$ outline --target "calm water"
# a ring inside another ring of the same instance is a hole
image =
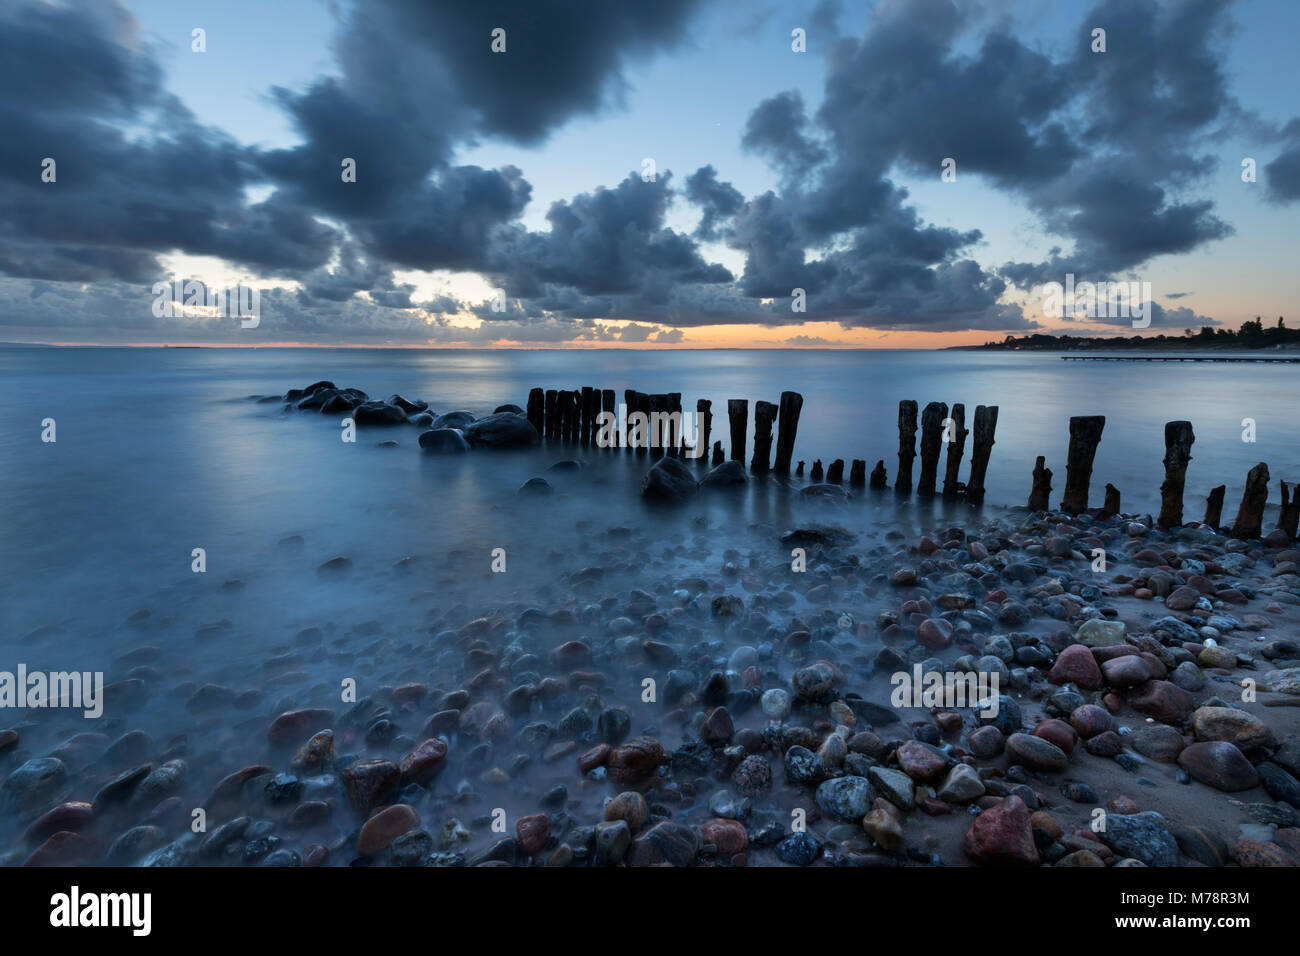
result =
[[[968,426],[976,404],[998,404],[1001,416],[987,481],[989,506],[1024,503],[1035,454],[1046,454],[1060,498],[1071,414],[1104,414],[1108,420],[1094,470],[1094,501],[1107,480],[1122,489],[1126,510],[1157,508],[1165,420],[1190,418],[1197,436],[1188,483],[1189,516],[1199,516],[1205,491],[1226,482],[1230,517],[1248,467],[1263,459],[1277,478],[1300,479],[1300,427],[1291,416],[1296,370],[1289,366],[1066,363],[1049,354],[933,352],[753,352],[21,349],[0,349],[0,478],[3,482],[0,590],[5,646],[33,628],[52,624],[66,629],[63,648],[106,658],[121,650],[120,623],[137,607],[151,608],[156,628],[170,621],[186,636],[205,621],[229,621],[244,637],[223,643],[220,660],[234,668],[261,643],[327,617],[351,621],[410,602],[413,587],[386,574],[402,557],[430,558],[443,576],[459,559],[484,601],[506,596],[501,576],[480,577],[490,547],[511,548],[510,597],[526,601],[550,585],[547,554],[566,547],[575,561],[590,546],[584,529],[624,524],[686,539],[690,518],[704,511],[715,528],[785,520],[800,504],[753,491],[738,502],[703,502],[677,515],[648,517],[635,492],[646,462],[629,454],[595,453],[601,465],[579,478],[553,477],[561,495],[522,507],[514,489],[554,461],[580,452],[559,450],[440,459],[418,453],[415,429],[364,431],[355,445],[339,441],[337,419],[246,400],[325,378],[383,397],[393,392],[426,399],[438,413],[463,408],[480,415],[505,402],[524,404],[530,386],[635,388],[648,392],[680,391],[687,409],[701,396],[723,411],[728,397],[775,400],[786,387],[805,394],[795,459],[883,458],[894,479],[898,400],[965,402]],[[865,530],[888,522],[923,523],[928,514],[896,513],[891,495],[859,508],[852,520]],[[337,553],[351,556],[359,569],[346,585],[323,582],[314,568]],[[191,549],[207,549],[208,574],[190,573]],[[57,421],[57,444],[41,443],[41,420]],[[1241,420],[1256,420],[1258,443],[1242,443]],[[725,414],[715,416],[715,437],[726,438]],[[387,436],[402,441],[397,450],[375,447]]]
[[[986,508],[1025,502],[1034,455],[1045,453],[1061,487],[1070,414],[1106,414],[1108,421],[1094,473],[1094,490],[1109,480],[1122,489],[1128,509],[1155,507],[1165,419],[1190,418],[1198,432],[1189,482],[1190,514],[1211,485],[1226,481],[1231,514],[1247,468],[1263,458],[1278,477],[1300,478],[1300,429],[1290,417],[1293,370],[1286,367],[1065,363],[1050,355],[907,352],[469,352],[260,350],[0,349],[0,528],[0,670],[103,670],[109,682],[134,674],[142,646],[157,648],[144,672],[148,701],[111,709],[90,728],[101,744],[137,728],[191,763],[189,794],[203,793],[227,772],[266,760],[266,725],[275,714],[299,705],[338,707],[340,679],[355,679],[361,696],[413,679],[444,690],[456,685],[433,635],[483,615],[570,606],[641,587],[664,596],[685,577],[699,574],[740,597],[790,562],[778,534],[795,522],[828,516],[861,535],[857,551],[872,576],[895,566],[885,531],[933,529],[945,506],[873,494],[837,510],[769,484],[699,497],[688,508],[649,509],[636,494],[648,461],[629,453],[564,449],[441,457],[419,453],[416,428],[362,430],[355,445],[340,441],[338,419],[247,400],[327,378],[383,398],[395,390],[443,412],[461,408],[483,415],[504,402],[524,403],[529,387],[595,386],[681,393],[687,409],[701,396],[723,410],[728,397],[773,400],[788,387],[806,396],[795,459],[883,458],[894,473],[898,400],[959,402],[1001,406]],[[24,755],[0,758],[0,773],[89,729],[79,712],[10,714],[0,724],[21,728]],[[547,765],[530,781],[497,786],[488,805],[533,813],[540,788],[560,780],[561,765]],[[578,473],[549,473],[556,495],[519,499],[520,484],[575,453],[593,465]],[[663,714],[638,702],[640,671],[609,677],[639,728],[653,726]],[[195,690],[210,683],[252,699],[213,711],[194,708]],[[892,598],[852,589],[841,604],[870,621]],[[304,654],[293,636],[308,626],[322,629],[324,645]],[[352,559],[350,572],[326,577],[316,568],[338,554]],[[0,846],[11,845],[24,821],[0,817]],[[590,566],[606,570],[595,588],[578,584],[574,573]],[[1256,419],[1259,443],[1242,444],[1240,422]],[[490,553],[505,548],[509,573],[491,573]],[[207,573],[190,570],[194,548],[206,549]],[[57,422],[57,443],[41,442],[41,421]],[[798,592],[789,613],[817,613]],[[88,800],[95,787],[79,782],[75,797]]]

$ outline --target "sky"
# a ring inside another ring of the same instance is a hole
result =
[[[59,343],[496,347],[948,347],[1034,332],[1149,335],[1296,314],[1296,232],[1300,221],[1300,75],[1292,49],[1300,8],[1293,0],[1108,0],[1095,4],[1046,0],[745,0],[659,0],[652,4],[532,0],[221,0],[5,0],[0,18],[0,341]],[[1063,314],[1050,298],[1051,283],[1123,283],[1144,320],[1119,309]]]

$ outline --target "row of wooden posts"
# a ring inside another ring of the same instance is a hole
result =
[[[935,496],[940,453],[945,443],[948,448],[942,495],[946,498],[964,497],[975,503],[984,497],[984,482],[997,424],[998,406],[976,407],[970,477],[964,484],[958,477],[969,431],[965,425],[965,405],[955,404],[950,415],[946,403],[928,403],[920,417],[920,472],[915,491],[920,496]],[[544,438],[596,446],[601,414],[616,415],[616,390],[588,387],[570,390],[533,388],[528,395],[527,418]],[[803,400],[798,392],[783,391],[778,404],[760,400],[754,403],[753,456],[749,465],[750,472],[789,474]],[[918,402],[907,400],[899,402],[899,463],[894,486],[898,494],[912,492],[918,413]],[[682,413],[681,393],[648,394],[629,389],[623,392],[626,416]],[[750,402],[744,398],[727,400],[731,460],[744,463]],[[619,446],[682,457],[685,445],[679,425],[651,446],[651,435],[643,432],[641,445],[633,444],[626,433],[619,436]],[[889,485],[883,459],[877,462],[868,479],[865,460],[853,459],[850,466],[849,485],[883,489]],[[709,449],[712,429],[712,402],[700,398],[696,404],[697,447]],[[844,459],[836,459],[825,470],[820,459],[813,462],[809,478],[814,482],[843,483]],[[712,442],[712,465],[722,464],[725,459],[721,440]],[[799,460],[794,474],[803,477],[805,462]],[[707,454],[695,456],[701,463],[709,461]],[[776,429],[774,460],[772,456],[774,425]]]
[[[938,468],[943,446],[947,447],[942,497],[980,503],[985,495],[984,483],[998,420],[998,406],[976,406],[971,431],[966,428],[965,405],[930,402],[919,412],[920,468],[915,490],[918,496],[933,497],[938,493]],[[571,390],[537,388],[530,390],[526,415],[535,429],[546,438],[596,446],[601,413],[616,415],[616,390],[588,387]],[[778,404],[755,401],[752,473],[790,473],[803,397],[797,392],[783,391]],[[1105,424],[1105,416],[1077,416],[1070,419],[1066,480],[1060,510],[1071,515],[1086,512],[1094,460]],[[1191,422],[1177,421],[1165,425],[1165,479],[1161,486],[1162,503],[1157,523],[1165,529],[1182,525],[1186,474],[1195,438]],[[653,447],[646,431],[640,445],[633,445],[627,431],[619,436],[620,446],[687,458],[680,426],[681,393],[648,394],[629,389],[624,391],[625,415],[679,414],[675,426]],[[1239,538],[1260,538],[1269,480],[1268,465],[1262,461],[1249,471],[1242,501],[1229,534]],[[898,410],[899,450],[894,489],[900,496],[913,492],[913,465],[917,456],[918,402],[903,399]],[[727,402],[731,460],[744,463],[750,401],[734,398]],[[1028,506],[1032,510],[1049,510],[1052,475],[1044,456],[1036,457]],[[1300,519],[1300,488],[1281,481],[1282,502],[1277,525],[1295,540]],[[887,489],[887,471],[882,458],[867,477],[865,460],[851,460],[849,486]],[[712,426],[711,401],[701,399],[696,402],[697,447],[710,448]],[[812,463],[810,481],[843,484],[845,460],[837,459],[824,469],[820,459]],[[1227,486],[1220,485],[1209,491],[1203,524],[1219,528]],[[1107,482],[1102,510],[1114,514],[1121,512],[1121,491]],[[968,436],[973,437],[969,477],[963,484],[958,478]],[[722,441],[712,442],[712,465],[724,462]],[[794,474],[803,477],[805,462],[799,460]],[[773,425],[776,429],[776,455],[772,460]],[[709,457],[701,453],[696,460],[705,464]]]
[[[1105,416],[1079,416],[1070,418],[1070,438],[1067,455],[1067,475],[1061,510],[1074,515],[1086,510],[1093,463],[1105,424]],[[1174,421],[1165,424],[1165,479],[1161,485],[1161,506],[1157,522],[1160,527],[1172,528],[1183,525],[1184,496],[1187,468],[1192,459],[1191,448],[1195,440],[1192,422]],[[1242,500],[1229,533],[1233,538],[1251,539],[1260,537],[1270,478],[1267,463],[1261,462],[1249,470]],[[1281,481],[1281,505],[1276,526],[1294,540],[1300,524],[1300,488]],[[1032,511],[1049,509],[1052,471],[1045,467],[1045,457],[1037,456],[1028,506]],[[1220,485],[1210,490],[1202,523],[1217,530],[1221,524],[1226,486]],[[1109,483],[1105,485],[1104,511],[1118,515],[1121,507],[1120,491]]]

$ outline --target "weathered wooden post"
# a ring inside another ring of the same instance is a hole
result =
[[[1121,493],[1113,484],[1107,483],[1105,487],[1103,510],[1112,515],[1118,515],[1121,510]]]
[[[745,435],[748,416],[748,399],[733,399],[728,401],[728,412],[730,428],[730,460],[737,461],[744,463],[746,439]]]
[[[910,493],[912,486],[912,464],[915,457],[915,437],[917,429],[917,402],[912,400],[902,400],[899,404],[898,420],[899,436],[899,466],[895,481],[895,491],[900,494]]]
[[[888,485],[887,480],[887,472],[883,460],[878,460],[870,475],[869,486],[873,489],[886,489]]]
[[[651,432],[652,396],[646,393],[636,392],[635,397],[637,404],[637,410],[641,415],[644,422],[638,445],[638,453],[647,454],[650,450],[652,433]]]
[[[755,422],[753,455],[750,465],[751,472],[762,473],[769,471],[772,442],[772,427],[778,413],[778,405],[760,400],[755,403],[754,423]]]
[[[568,414],[568,392],[559,388],[556,392],[556,416],[555,435],[556,439],[561,441],[565,440]]]
[[[817,459],[813,463],[810,474],[810,481],[813,483],[821,483],[824,479],[824,474],[821,460]]]
[[[1070,439],[1068,449],[1066,485],[1060,510],[1076,516],[1088,508],[1088,494],[1092,469],[1097,447],[1101,438],[1105,422],[1105,416],[1075,416],[1070,418]]]
[[[574,389],[569,392],[570,400],[570,432],[569,441],[576,443],[580,443],[582,435],[582,396],[581,389]]]
[[[599,420],[602,408],[602,389],[593,386],[589,400],[587,412],[588,421],[585,439],[588,444],[595,447],[599,430]]]
[[[851,465],[849,482],[851,487],[863,487],[866,483],[866,464],[865,460],[853,459]]]
[[[1221,485],[1212,489],[1207,497],[1205,513],[1203,523],[1212,529],[1218,529],[1221,522],[1221,515],[1226,493],[1226,485]]]
[[[653,456],[657,458],[662,457],[666,448],[668,431],[666,414],[669,408],[669,398],[667,394],[661,393],[649,395],[649,411],[651,424],[650,435],[650,449]]]
[[[540,437],[543,433],[545,421],[545,400],[543,388],[538,387],[530,389],[527,406],[527,418]]]
[[[1300,528],[1300,487],[1294,484],[1289,486],[1285,481],[1280,481],[1282,502],[1276,527],[1284,532],[1288,537],[1294,541]]]
[[[592,406],[593,388],[589,386],[583,386],[580,390],[579,399],[580,403],[579,414],[579,442],[586,445],[592,432],[592,427],[594,423],[594,415],[592,415]]]
[[[557,438],[558,428],[558,410],[557,389],[547,389],[544,394],[545,408],[545,438],[552,439]]]
[[[1269,478],[1268,464],[1261,462],[1252,468],[1248,474],[1242,501],[1230,533],[1231,537],[1241,539],[1251,539],[1260,537],[1263,511],[1266,503]]]
[[[1186,471],[1191,458],[1190,449],[1195,439],[1191,422],[1186,421],[1174,421],[1165,424],[1165,480],[1160,487],[1162,502],[1157,524],[1162,528],[1180,527],[1183,522],[1183,499]]]
[[[827,483],[839,484],[843,484],[843,477],[844,461],[841,459],[835,459],[827,469],[826,478]]]
[[[944,498],[954,498],[960,495],[962,488],[959,478],[960,467],[966,440],[969,432],[965,427],[964,404],[958,403],[953,405],[951,413],[952,429],[952,440],[947,443],[946,466],[943,493]]]
[[[936,490],[938,461],[942,450],[944,423],[948,411],[946,403],[932,402],[926,405],[921,415],[922,432],[920,445],[921,467],[916,493],[920,496],[932,497]]]
[[[617,423],[616,394],[613,389],[603,389],[601,393],[602,415],[613,416],[613,421]],[[620,440],[617,434],[617,426],[607,432],[613,442],[616,443]],[[599,439],[599,429],[597,433]],[[615,445],[608,447],[617,447]]]
[[[721,441],[714,441],[713,447],[711,464],[715,467],[724,463],[725,459],[724,453]]]
[[[679,457],[682,437],[681,418],[682,411],[681,398],[681,393],[668,393],[667,398],[668,423],[665,429],[665,443],[669,457]]]
[[[707,464],[711,438],[711,401],[700,399],[697,402],[697,435],[696,440],[699,453],[696,457],[697,462]]]
[[[772,469],[778,474],[788,474],[792,457],[803,400],[802,394],[791,391],[782,391],[779,402],[778,432],[775,461]]]
[[[1033,471],[1033,483],[1027,506],[1032,511],[1047,511],[1050,507],[1050,501],[1052,470],[1045,468],[1045,456],[1038,456]]]
[[[623,402],[625,419],[622,425],[623,433],[620,437],[624,448],[633,448],[632,439],[631,415],[637,409],[636,398],[637,392],[632,389],[625,389]]]
[[[992,447],[995,443],[995,434],[999,407],[978,405],[976,409],[973,422],[973,444],[970,474],[966,491],[967,501],[976,504],[982,502],[985,492],[984,481]]]
[[[795,473],[796,477],[803,477],[805,469],[805,461],[801,460],[797,464],[796,472]]]

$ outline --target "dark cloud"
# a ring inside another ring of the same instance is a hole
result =
[[[697,170],[686,178],[685,197],[701,209],[701,219],[694,233],[697,238],[707,241],[718,239],[723,231],[719,225],[736,214],[744,205],[744,195],[729,183],[719,181],[716,170],[711,164]]]
[[[657,0],[653,3],[607,2],[603,0],[568,0],[562,3],[540,4],[535,0],[478,0],[474,2],[414,0],[383,0],[378,4],[403,35],[417,38],[429,57],[446,64],[456,102],[478,114],[477,130],[524,143],[536,143],[558,126],[577,115],[592,113],[618,100],[627,85],[623,70],[629,61],[675,45],[681,40],[698,0]],[[506,53],[491,52],[491,33],[498,28],[506,30]],[[369,19],[376,12],[368,7],[357,15]]]

